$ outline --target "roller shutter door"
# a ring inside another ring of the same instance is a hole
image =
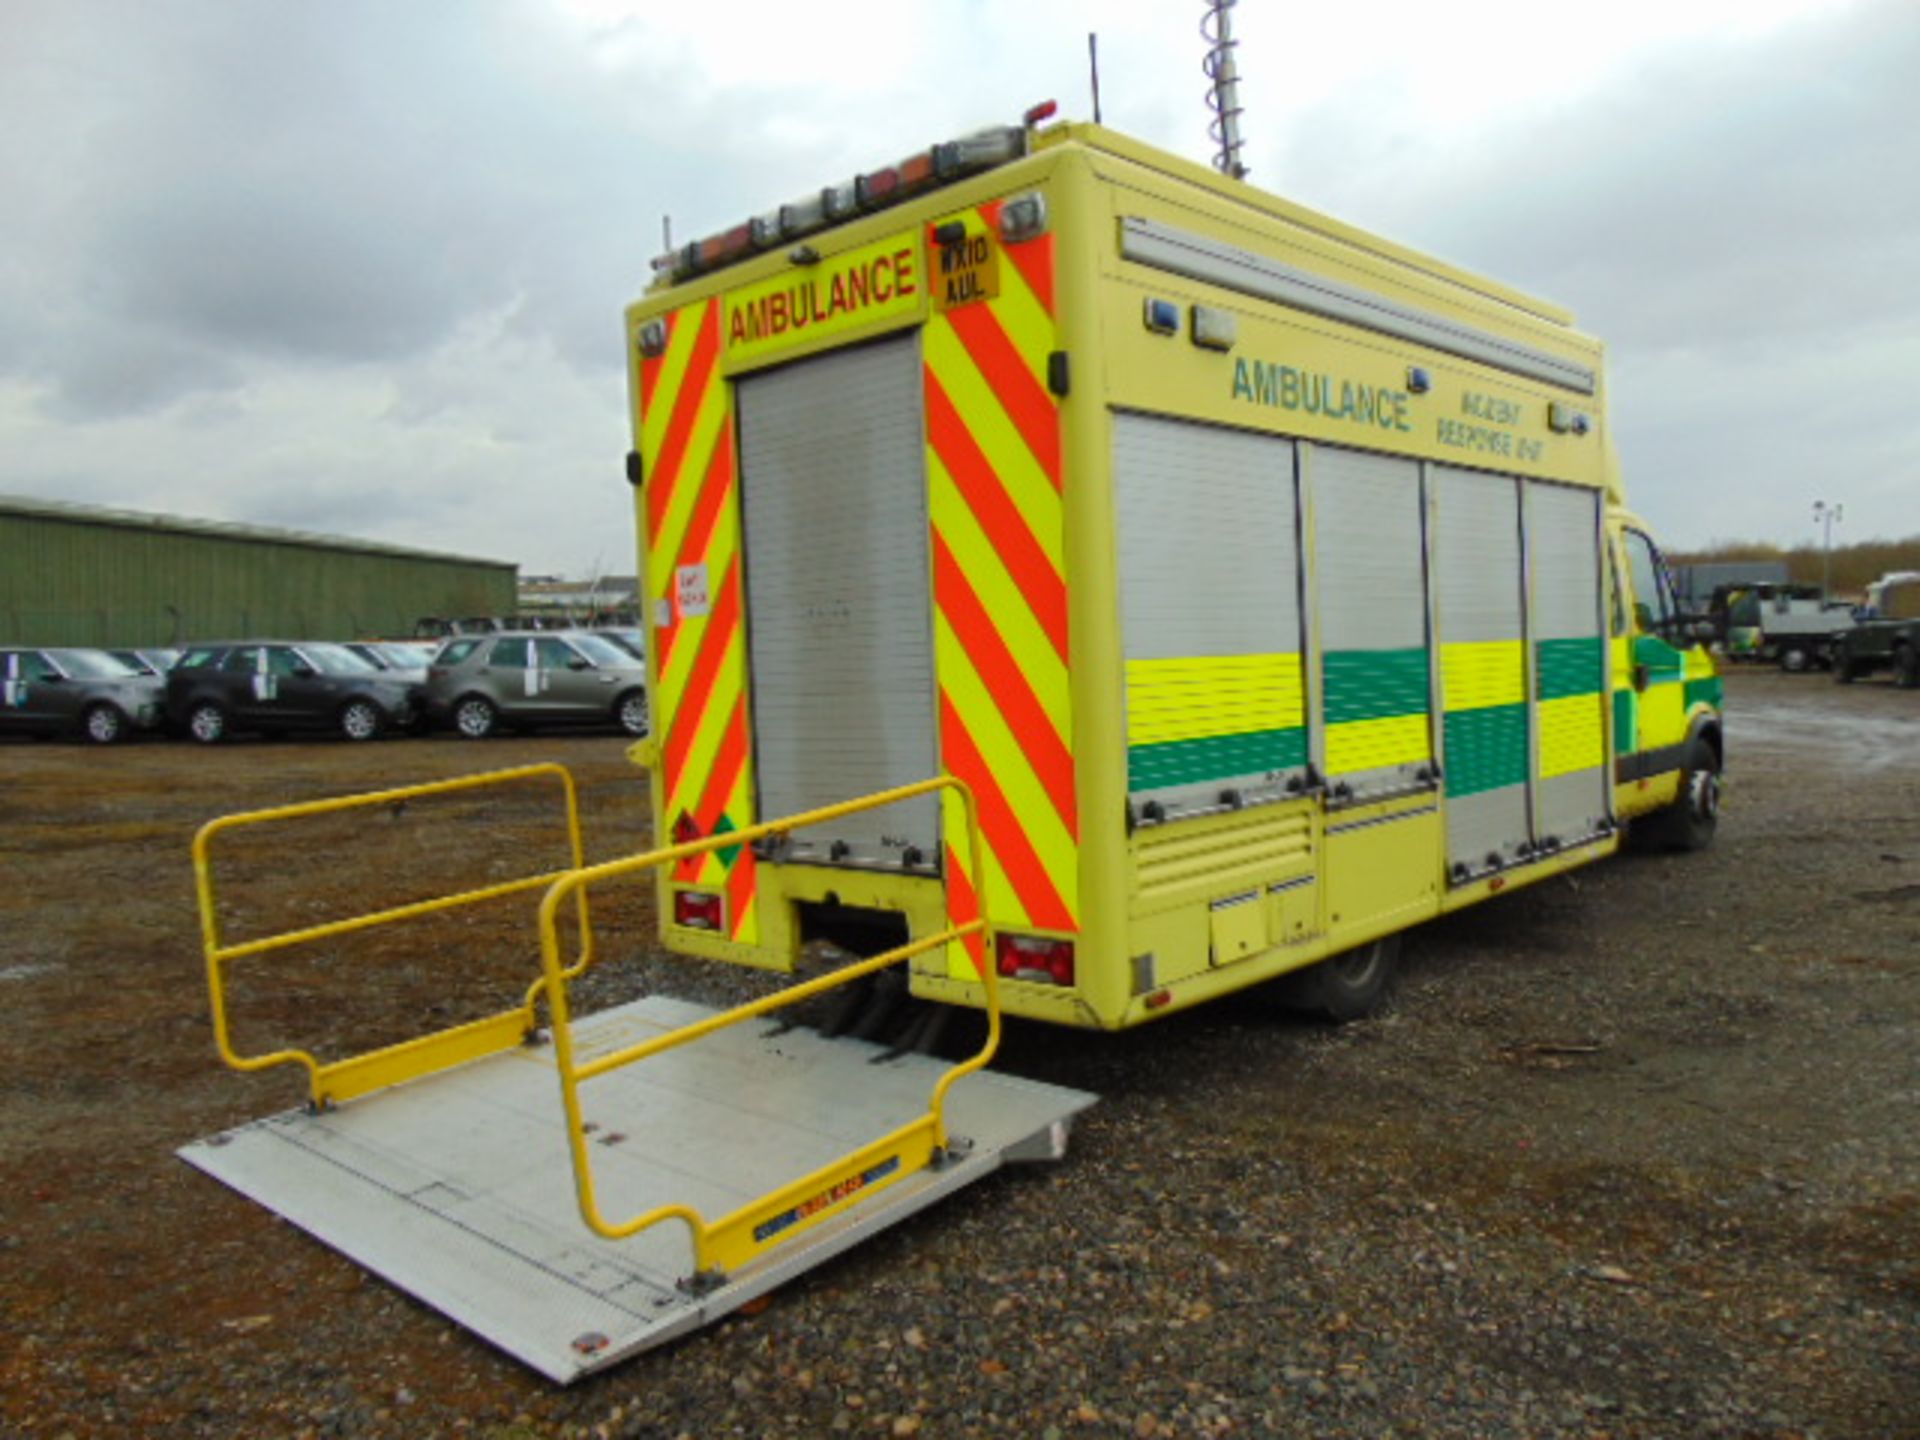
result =
[[[1596,491],[1542,482],[1525,483],[1527,553],[1531,593],[1530,633],[1533,644],[1537,709],[1535,839],[1549,846],[1571,844],[1601,832],[1610,816],[1610,778],[1605,754],[1606,648],[1603,638],[1600,575],[1600,496]]]
[[[1433,466],[1428,473],[1434,493],[1434,558],[1443,719],[1441,727],[1449,875],[1455,884],[1514,862],[1530,849],[1529,786],[1531,752],[1519,485],[1517,479]]]
[[[1357,799],[1423,784],[1431,777],[1430,676],[1420,475],[1415,461],[1314,446],[1310,463],[1324,732],[1324,773],[1335,800]]]
[[[920,363],[916,336],[818,356],[737,383],[752,706],[761,815],[777,818],[930,778],[938,773]],[[789,857],[795,860],[899,867],[909,857],[931,870],[939,854],[937,797],[928,796],[797,833]]]
[[[1136,820],[1143,822],[1283,797],[1302,788],[1308,758],[1302,682],[1297,493],[1293,442],[1284,439],[1136,414],[1117,414],[1114,421],[1114,464],[1128,748],[1128,789]]]

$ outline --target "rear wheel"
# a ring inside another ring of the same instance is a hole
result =
[[[228,733],[228,721],[225,711],[218,705],[211,702],[204,702],[194,706],[187,716],[187,730],[192,739],[203,744],[216,744],[225,739]]]
[[[1807,670],[1812,662],[1812,654],[1808,646],[1800,642],[1788,642],[1781,648],[1779,664],[1782,669],[1793,674]]]
[[[1637,823],[1646,828],[1647,838],[1660,848],[1679,851],[1699,851],[1710,846],[1716,833],[1720,801],[1720,766],[1715,750],[1703,738],[1696,736],[1687,742],[1680,794],[1672,805]]]
[[[1395,932],[1284,977],[1281,996],[1290,1007],[1341,1023],[1362,1018],[1378,1010],[1389,994],[1398,966],[1402,937]]]
[[[367,700],[353,700],[343,707],[339,719],[340,728],[345,738],[351,741],[366,741],[375,738],[382,728],[382,717],[377,707]]]
[[[462,737],[470,739],[483,739],[493,734],[498,726],[498,713],[496,707],[486,698],[477,695],[467,697],[458,702],[454,710],[455,728]]]
[[[650,713],[647,695],[644,691],[636,689],[624,693],[616,703],[616,716],[622,728],[628,735],[639,737],[647,735],[650,730]]]
[[[83,725],[86,738],[92,743],[106,745],[117,743],[125,737],[126,721],[124,714],[114,705],[107,703],[99,703],[88,708],[83,718]]]
[[[1896,684],[1902,688],[1920,688],[1920,650],[1910,644],[1903,643],[1895,648],[1892,659],[1892,666]]]

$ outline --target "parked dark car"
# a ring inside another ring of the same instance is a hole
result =
[[[503,725],[517,729],[563,725],[616,724],[635,737],[648,733],[650,722],[644,664],[616,642],[590,632],[512,632],[487,636],[459,636],[444,643],[428,670],[427,704],[435,720],[449,723],[466,738],[485,738]]]
[[[0,730],[41,735],[77,734],[96,744],[114,744],[134,730],[151,729],[159,724],[163,711],[163,681],[142,675],[103,650],[81,648],[16,648],[0,650]]]
[[[166,676],[166,708],[170,722],[200,743],[217,743],[235,731],[248,730],[270,735],[296,730],[335,730],[352,741],[371,740],[387,729],[406,729],[419,709],[420,686],[381,671],[344,646],[326,642],[243,641],[190,646]]]

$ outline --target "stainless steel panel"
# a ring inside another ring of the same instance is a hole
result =
[[[834,352],[741,380],[738,391],[750,670],[759,814],[772,819],[933,777],[938,771],[921,377],[917,335]],[[898,866],[910,846],[930,862],[940,854],[937,797],[929,796],[796,834],[792,857],[818,863],[840,858],[850,864]]]
[[[1434,564],[1441,681],[1438,691],[1444,713],[1445,675],[1450,646],[1504,642],[1510,646],[1514,703],[1525,704],[1524,585],[1520,531],[1520,491],[1517,479],[1433,465],[1428,472],[1433,494]],[[1531,839],[1527,766],[1521,762],[1519,777],[1511,784],[1466,794],[1447,794],[1448,873],[1458,879],[1516,861]],[[1460,785],[1468,775],[1469,757],[1445,754],[1443,741],[1442,766]],[[1454,651],[1455,666],[1476,663]],[[1444,718],[1438,732],[1446,734]]]
[[[1605,747],[1605,710],[1611,703],[1607,679],[1601,584],[1601,495],[1595,490],[1530,480],[1525,485],[1526,541],[1530,574],[1530,638],[1536,651],[1543,642],[1593,639],[1600,653],[1599,687],[1586,718],[1600,736],[1595,766],[1552,776],[1541,775],[1535,786],[1535,839],[1550,839],[1566,845],[1602,832],[1610,819],[1612,806],[1611,758]],[[1536,764],[1544,769],[1546,762],[1536,739]],[[1549,722],[1543,713],[1537,729],[1544,730]]]
[[[1311,452],[1321,648],[1327,652],[1411,648],[1426,645],[1426,610],[1421,527],[1421,491],[1417,463],[1372,453],[1317,446]]]
[[[960,1081],[949,1100],[950,1133],[973,1143],[958,1163],[899,1181],[730,1275],[720,1289],[699,1298],[677,1287],[692,1265],[686,1230],[672,1222],[618,1243],[594,1236],[579,1218],[550,1048],[514,1050],[315,1114],[291,1111],[184,1147],[180,1157],[270,1209],[562,1384],[698,1327],[1016,1158],[1058,1158],[1066,1125],[1094,1096],[986,1071]],[[596,1080],[585,1092],[588,1119],[597,1125],[592,1155],[603,1212],[616,1221],[665,1200],[692,1204],[709,1219],[839,1156],[923,1111],[944,1062],[912,1055],[878,1065],[879,1045],[746,1024]],[[585,1019],[575,1028],[582,1059],[661,1034],[711,1014],[705,1008],[659,995]]]
[[[1316,697],[1320,708],[1315,757],[1339,802],[1356,801],[1431,785],[1432,682],[1423,490],[1418,463],[1393,457],[1315,445],[1306,452],[1314,546]],[[1356,720],[1356,696],[1370,717]]]

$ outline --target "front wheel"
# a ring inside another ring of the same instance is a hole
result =
[[[192,739],[201,744],[217,744],[227,737],[228,723],[225,711],[218,705],[209,701],[193,706],[187,718],[187,730]]]
[[[1699,851],[1710,847],[1716,833],[1721,794],[1720,766],[1715,750],[1703,739],[1697,736],[1688,741],[1684,759],[1681,792],[1673,804],[1640,822],[1648,828],[1648,837],[1662,848],[1677,851]]]
[[[493,734],[498,725],[498,713],[496,707],[482,696],[469,696],[459,702],[454,711],[455,728],[462,737],[469,739],[483,739]]]
[[[1857,676],[1853,661],[1849,657],[1845,649],[1837,647],[1831,652],[1832,672],[1835,683],[1844,685],[1853,683]]]
[[[85,736],[91,743],[109,745],[117,743],[124,738],[126,731],[126,720],[122,712],[113,704],[101,703],[88,708],[83,718]]]
[[[1379,1009],[1389,994],[1398,966],[1402,937],[1396,932],[1283,977],[1281,994],[1287,1006],[1341,1023],[1366,1017]]]
[[[367,741],[376,738],[382,727],[381,713],[375,705],[365,700],[353,700],[343,707],[339,717],[340,729],[345,738],[350,741]]]
[[[616,703],[616,717],[624,732],[630,736],[643,737],[650,732],[650,713],[647,695],[644,691],[638,689],[624,693]]]

